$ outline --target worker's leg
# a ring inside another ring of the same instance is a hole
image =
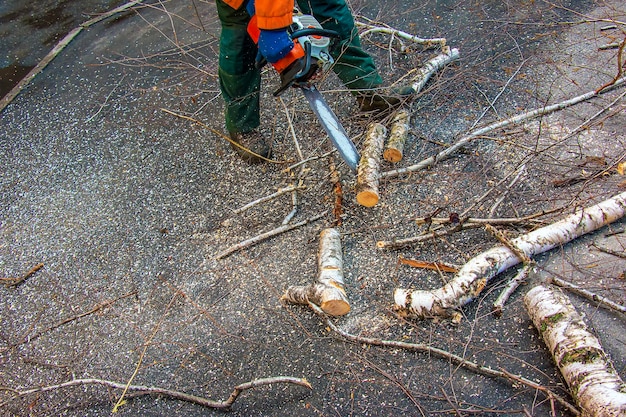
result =
[[[226,105],[225,114],[227,128],[229,132],[248,132],[258,127],[260,123],[259,110],[260,70],[255,68],[254,64],[257,52],[256,46],[247,33],[247,25],[250,18],[243,5],[239,10],[235,10],[220,0],[216,0],[218,14],[222,24],[219,55],[219,67],[218,72],[221,91]]]
[[[340,41],[334,41],[330,52],[336,62],[334,69],[341,81],[351,90],[372,89],[380,86],[382,81],[372,57],[362,49],[351,11],[344,0],[298,0],[298,4],[302,12],[306,14],[311,14],[321,23],[324,28],[338,32],[341,37]]]
[[[271,155],[271,150],[260,133],[256,129],[260,124],[260,69],[255,67],[257,47],[247,33],[247,25],[250,19],[245,7],[245,2],[237,11],[220,0],[216,0],[218,14],[222,24],[222,30],[220,39],[219,66],[218,70],[220,87],[225,104],[225,121],[231,140],[237,144],[230,143],[234,149],[245,161],[254,163],[259,162]]]

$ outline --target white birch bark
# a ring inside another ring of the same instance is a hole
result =
[[[450,282],[441,288],[430,291],[420,290],[396,289],[394,293],[395,308],[399,313],[408,317],[426,317],[441,316],[450,318],[454,321],[459,321],[461,317],[459,309],[479,295],[490,279],[509,268],[521,262],[512,250],[505,246],[497,246],[478,255],[467,262]],[[626,191],[591,207],[582,209],[557,222],[511,240],[511,243],[528,257],[545,252],[619,219],[626,214]]]
[[[318,275],[317,282],[307,286],[290,286],[281,298],[282,301],[298,304],[307,304],[311,302],[319,306],[325,312],[330,315],[339,316],[347,314],[350,310],[350,305],[346,295],[343,274],[343,260],[340,233],[334,228],[328,228],[321,231],[318,253]]]
[[[373,207],[379,202],[379,193],[378,189],[381,158],[383,151],[384,143],[387,133],[387,128],[383,125],[379,123],[372,123],[369,127],[366,135],[360,160],[357,171],[356,199],[359,204],[368,207]]]
[[[389,162],[394,163],[398,162],[402,159],[405,143],[408,137],[410,126],[410,116],[408,110],[401,110],[396,113],[393,119],[390,133],[383,154],[384,159]]]
[[[626,417],[626,386],[615,370],[599,341],[588,329],[581,316],[570,302],[569,298],[556,287],[539,285],[531,289],[524,298],[526,308],[535,326],[539,331],[568,386],[572,396],[583,411],[583,416],[598,417]]]

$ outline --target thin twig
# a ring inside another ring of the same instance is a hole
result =
[[[75,379],[63,383],[34,388],[22,391],[10,389],[4,389],[14,393],[13,399],[20,398],[32,394],[47,392],[73,386],[100,385],[115,389],[125,389],[133,392],[133,396],[152,395],[158,395],[199,405],[205,407],[219,409],[226,409],[230,408],[242,392],[254,388],[278,383],[287,384],[295,384],[312,390],[312,386],[306,379],[284,376],[274,377],[257,379],[235,386],[228,399],[224,401],[219,401],[208,399],[194,395],[158,387],[139,385],[129,385],[113,381],[95,378]],[[0,407],[5,406],[8,402],[0,403]]]
[[[88,123],[99,115],[107,104],[112,95],[125,79],[126,75],[123,75],[113,88],[105,98],[104,102],[100,105],[99,109],[91,116],[85,120],[85,123]]]
[[[262,241],[294,229],[315,221],[325,216],[327,212],[323,212],[306,220],[290,225],[284,225],[241,242],[230,247],[216,255],[214,259],[222,259],[237,251],[256,245]]]
[[[623,72],[623,64],[622,59],[625,47],[626,47],[626,36],[621,42],[618,48],[617,59],[617,72],[614,78],[610,81],[597,89],[596,92],[599,92],[606,88],[615,84],[618,80],[622,78]]]
[[[517,75],[522,69],[522,68],[528,59],[527,57],[517,68],[513,74],[509,78],[504,85],[492,100],[488,100],[489,104],[477,118],[469,129],[470,130],[476,127],[476,126],[485,116],[491,107],[495,111],[494,106],[502,94]]]
[[[426,241],[441,237],[450,235],[459,231],[482,227],[482,225],[477,223],[464,223],[449,229],[441,230],[434,230],[425,234],[401,239],[397,239],[389,241],[377,241],[376,246],[380,249],[398,249],[412,244]]]
[[[292,210],[286,215],[281,224],[283,225],[287,225],[293,218],[296,214],[298,209],[298,195],[297,191],[293,190],[291,194],[292,206]]]
[[[297,153],[301,161],[305,159],[302,153],[295,131],[289,111],[282,97],[278,98],[282,105],[285,112],[290,132],[294,141],[294,145]]]
[[[493,304],[493,311],[496,316],[501,316],[503,309],[504,305],[517,288],[526,280],[529,274],[532,269],[533,263],[526,263],[514,278],[510,280],[497,298]]]
[[[570,291],[592,301],[597,302],[600,306],[611,309],[618,312],[622,313],[626,313],[626,306],[621,305],[606,298],[584,289],[578,285],[574,284],[553,276],[551,278],[551,282],[556,285],[560,287],[565,288]]]
[[[97,312],[115,303],[120,300],[136,295],[138,291],[133,291],[117,298],[104,301],[95,305],[94,307],[87,311],[71,317],[64,319],[56,324],[38,332],[32,336],[25,336],[22,340],[11,345],[7,348],[3,350],[0,350],[0,353],[17,346],[32,342],[43,335],[56,329],[64,325]]]
[[[205,124],[198,120],[188,116],[179,114],[170,110],[163,108],[160,109],[164,112],[183,119],[191,121],[212,132],[213,133],[229,142],[232,145],[247,152],[264,161],[272,163],[279,164],[283,163],[283,162],[270,159],[258,154],[236,142],[229,137]]]
[[[132,383],[139,371],[147,350],[151,343],[154,338],[158,332],[167,314],[162,314],[160,320],[156,324],[152,332],[145,342],[143,349],[138,359],[137,363],[133,372],[131,376],[127,382],[121,394],[113,408],[111,413],[117,413],[120,407],[126,403],[125,399],[124,399]],[[178,296],[175,292],[165,310],[168,311]]]
[[[0,278],[0,282],[3,282],[7,288],[15,288],[24,282],[41,269],[44,265],[43,263],[39,263],[33,267],[22,276],[17,278]]]
[[[575,415],[579,415],[577,408],[562,397],[546,387],[533,381],[521,376],[512,374],[503,370],[496,370],[487,366],[483,366],[447,351],[421,343],[414,343],[358,336],[344,331],[338,328],[322,310],[316,305],[309,303],[309,307],[320,317],[324,320],[325,324],[335,333],[344,339],[354,343],[393,348],[426,353],[433,356],[443,358],[467,370],[483,375],[494,378],[503,378],[514,382],[519,383],[542,392],[549,397],[553,398]]]
[[[253,201],[248,203],[240,208],[233,210],[233,214],[239,214],[253,207],[254,206],[281,196],[281,195],[295,191],[302,190],[306,188],[305,186],[301,185],[296,186],[292,185],[284,188],[282,188],[277,191],[276,192]]]
[[[599,246],[594,243],[593,242],[592,246],[602,252],[618,257],[624,259],[626,259],[626,253],[612,250]]]
[[[338,150],[334,149],[332,150],[327,152],[321,155],[313,156],[306,159],[293,164],[286,168],[282,170],[282,172],[287,173],[294,169],[307,163],[316,160],[324,158],[336,152]]]
[[[493,217],[496,211],[499,206],[505,199],[508,192],[517,182],[521,178],[525,171],[525,164],[519,168],[516,176],[507,186],[500,194],[500,195],[489,211],[489,217]]]

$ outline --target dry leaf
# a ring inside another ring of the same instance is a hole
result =
[[[437,262],[431,262],[411,259],[407,259],[402,257],[399,258],[399,263],[407,265],[418,268],[430,269],[445,272],[449,272],[454,273],[458,272],[458,269],[449,265],[443,263]]]

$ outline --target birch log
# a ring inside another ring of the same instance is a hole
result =
[[[340,233],[334,228],[328,228],[321,231],[318,252],[318,277],[316,283],[306,286],[295,286],[289,287],[281,298],[282,301],[298,304],[306,304],[313,303],[320,306],[323,311],[332,316],[339,316],[347,314],[350,310],[350,305],[346,295],[344,287],[342,250],[340,237]]]
[[[394,163],[398,162],[402,159],[404,147],[409,133],[410,120],[408,110],[400,110],[395,114],[392,124],[391,131],[383,153],[384,159],[389,162]]]
[[[372,207],[378,203],[379,199],[379,193],[378,189],[379,183],[380,162],[385,140],[387,134],[387,130],[385,126],[379,123],[371,123],[367,132],[361,157],[357,171],[356,198],[358,203],[366,207]]]
[[[450,282],[441,288],[430,291],[418,290],[396,289],[394,293],[395,309],[402,315],[409,317],[427,317],[440,316],[450,318],[454,321],[460,321],[461,317],[459,311],[460,307],[470,302],[483,290],[490,279],[509,268],[521,262],[520,258],[507,246],[497,246],[478,255],[467,262]],[[596,205],[578,211],[557,222],[511,240],[512,245],[529,257],[542,253],[615,221],[624,216],[626,212],[626,191]]]
[[[530,290],[524,298],[526,308],[535,326],[545,341],[558,368],[565,380],[572,396],[583,411],[583,416],[598,417],[626,417],[626,386],[617,373],[598,340],[587,328],[582,318],[571,303],[568,297],[555,287],[539,285]]]

